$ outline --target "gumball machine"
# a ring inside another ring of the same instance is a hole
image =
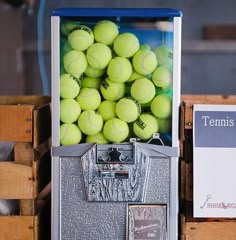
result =
[[[53,10],[51,15],[52,41],[52,157],[53,164],[52,177],[52,239],[86,239],[115,240],[163,239],[178,240],[178,190],[179,178],[178,171],[179,133],[180,77],[181,53],[181,30],[182,12],[175,9],[103,9],[66,8]]]

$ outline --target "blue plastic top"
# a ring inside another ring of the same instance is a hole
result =
[[[169,8],[60,8],[53,10],[51,16],[73,17],[105,17],[124,17],[122,16],[129,17],[182,17],[182,12],[178,10]]]

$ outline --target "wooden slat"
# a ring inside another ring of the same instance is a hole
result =
[[[33,142],[34,149],[48,139],[51,135],[51,117],[50,96],[0,96],[0,141],[23,142]]]
[[[33,106],[29,105],[0,105],[0,139],[1,141],[22,142],[31,142],[32,140],[32,121],[33,115],[32,117]]]
[[[186,240],[185,235],[180,234],[182,235],[180,235],[180,240]]]
[[[0,216],[0,239],[3,240],[19,240],[17,239],[26,240],[38,240],[38,216]]]
[[[0,105],[34,105],[36,109],[37,108],[43,105],[49,104],[51,98],[48,96],[40,96],[32,95],[34,96],[26,95],[20,95],[18,96],[0,96]]]
[[[37,202],[36,199],[22,199],[24,200],[19,200],[20,211],[20,215],[25,216],[31,216],[36,215],[37,212],[36,203]]]
[[[235,240],[236,238],[236,222],[187,222],[186,224],[185,235],[185,239],[188,240]]]
[[[181,160],[180,163],[180,196],[181,200],[183,200],[184,201],[186,197],[186,191],[185,193],[186,189],[185,191],[186,181],[185,183],[186,179],[186,164],[184,160]]]
[[[236,95],[181,95],[181,101],[194,103],[198,103],[215,104],[235,104],[236,102]]]
[[[28,166],[32,166],[32,162],[34,161],[35,157],[34,150],[32,144],[33,143],[15,143],[14,148],[14,156],[15,162]]]
[[[34,189],[36,189],[35,182],[33,178],[32,167],[26,166],[12,162],[0,162],[0,199],[28,199],[35,198],[35,193]]]
[[[185,182],[185,186],[186,200],[188,201],[192,201],[193,199],[193,167],[192,163],[186,163],[185,168],[186,166],[185,172],[186,170],[185,175],[186,173],[185,178],[186,176]]]

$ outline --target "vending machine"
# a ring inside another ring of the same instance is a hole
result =
[[[181,56],[181,29],[182,15],[181,11],[173,9],[128,8],[124,9],[92,8],[64,8],[54,10],[51,15],[52,39],[52,192],[52,240],[59,240],[152,240],[178,240],[178,234],[179,136],[180,76]]]

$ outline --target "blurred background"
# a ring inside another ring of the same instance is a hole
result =
[[[0,95],[51,95],[51,33],[50,14],[53,9],[63,7],[85,7],[114,8],[174,8],[183,11],[182,38],[182,67],[181,94],[216,94],[231,95],[236,94],[236,16],[235,12],[236,6],[236,0],[230,0],[225,1],[215,0],[184,0],[180,1],[172,0],[115,0],[117,1],[103,0],[98,1],[90,0],[59,0],[55,1],[37,0],[0,0],[0,27],[1,31],[0,44]]]

